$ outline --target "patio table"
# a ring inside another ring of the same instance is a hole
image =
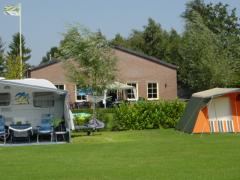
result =
[[[9,126],[9,130],[11,135],[11,140],[13,143],[14,138],[28,138],[28,139],[30,143],[30,135],[33,135],[33,131],[31,125],[29,124],[12,124]]]
[[[65,140],[65,136],[67,133],[67,131],[56,131],[54,132],[55,138],[56,143],[58,140],[58,135],[62,135],[62,139]]]

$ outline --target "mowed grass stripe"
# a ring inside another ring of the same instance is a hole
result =
[[[14,147],[0,147],[0,158],[1,164],[0,173],[2,179],[110,179],[207,179],[240,179],[240,157],[239,153],[240,145],[240,136],[235,134],[190,135],[177,132],[173,130],[161,130],[126,131],[122,132],[107,132],[97,133],[92,136],[86,136],[83,134],[74,134],[73,143],[69,144],[38,146]]]

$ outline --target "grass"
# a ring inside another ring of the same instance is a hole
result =
[[[81,134],[74,134],[73,143],[60,145],[31,146],[19,147],[0,147],[0,179],[58,179],[80,179],[95,180],[130,179],[202,179],[240,179],[240,136],[236,134],[193,135],[185,134],[172,130],[161,130],[128,131],[122,132],[104,132],[90,136],[85,136]]]

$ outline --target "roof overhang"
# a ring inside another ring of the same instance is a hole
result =
[[[55,87],[54,86],[52,83],[46,80],[40,79],[25,79],[23,80],[0,80],[0,86],[4,85],[7,86],[12,86],[28,88],[34,89],[42,91],[47,91],[54,92],[58,94],[67,94],[67,91],[63,90],[60,90]]]
[[[114,49],[117,50],[130,54],[134,56],[135,56],[145,59],[149,61],[151,61],[155,63],[159,64],[172,69],[177,70],[178,68],[177,66],[166,62],[166,61],[161,60],[155,57],[151,56],[138,52],[134,51],[134,50],[118,46],[113,46]]]

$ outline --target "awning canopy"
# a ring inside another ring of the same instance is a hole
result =
[[[109,98],[104,96],[106,95],[100,96],[98,96],[88,95],[88,100],[89,102],[93,102],[97,103],[103,101],[107,98]]]
[[[134,88],[136,87],[132,86],[118,82],[114,82],[114,83],[107,86],[107,89],[112,90],[123,90],[132,89],[136,89]]]

